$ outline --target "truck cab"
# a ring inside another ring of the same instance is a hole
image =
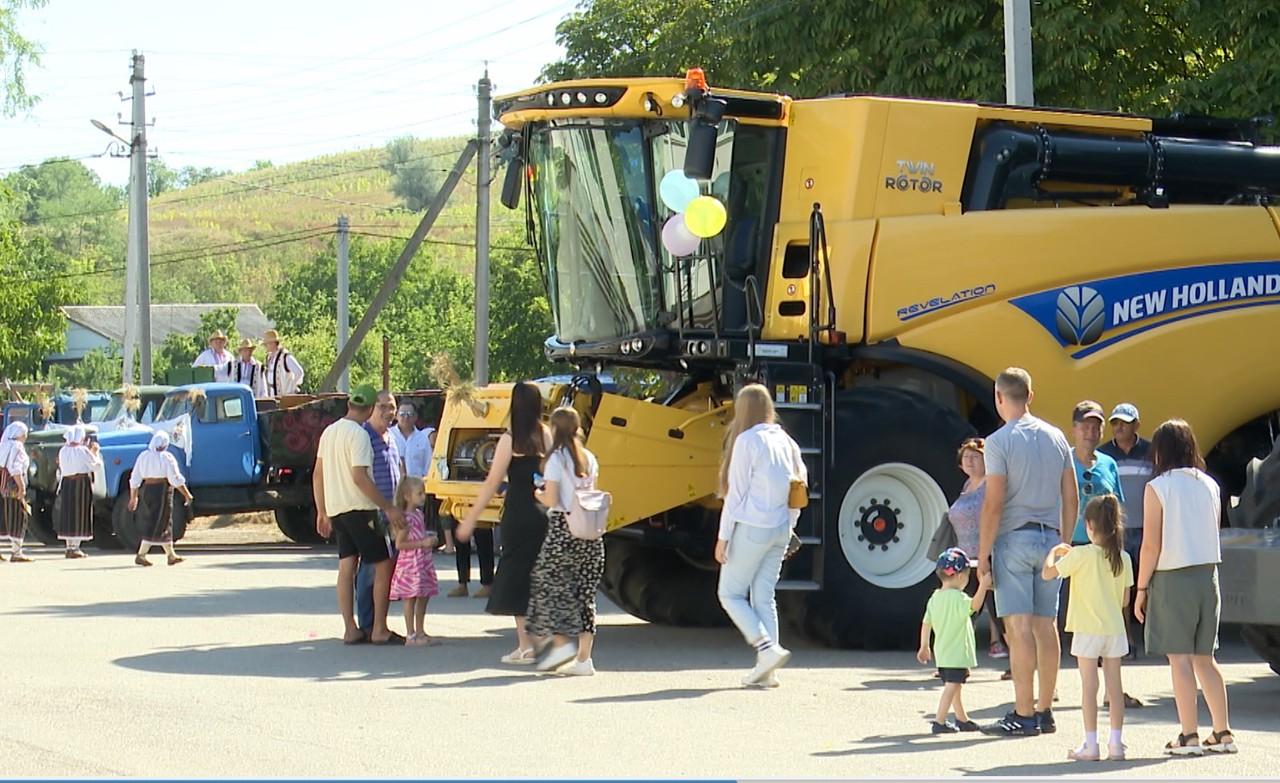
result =
[[[5,403],[3,410],[3,424],[6,428],[11,422],[18,421],[25,423],[31,431],[41,431],[53,425],[71,425],[79,421],[85,424],[98,422],[102,419],[112,396],[104,392],[88,392],[84,408],[77,417],[73,396],[66,394],[61,394],[52,398],[52,416],[46,416],[42,405],[37,402],[16,401]]]

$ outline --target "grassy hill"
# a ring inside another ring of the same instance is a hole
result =
[[[354,236],[409,237],[422,215],[404,210],[391,190],[391,176],[380,165],[386,159],[382,147],[326,156],[299,163],[237,173],[179,190],[167,192],[150,201],[150,244],[153,302],[253,302],[265,306],[271,302],[274,286],[292,265],[310,260],[333,245],[339,215],[347,216]],[[421,253],[458,269],[469,268],[474,259],[475,167],[474,160],[432,231]],[[424,155],[437,164],[441,183],[467,141],[464,137],[423,141]],[[495,204],[491,227],[496,241],[510,231],[522,232],[522,218]],[[122,277],[102,289],[98,296],[110,302],[119,302]]]

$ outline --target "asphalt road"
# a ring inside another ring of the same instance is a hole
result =
[[[436,648],[342,646],[333,590],[334,553],[279,544],[187,547],[187,563],[141,569],[125,554],[105,554],[74,562],[36,546],[31,565],[0,563],[0,613],[5,665],[0,704],[0,776],[96,776],[660,777],[729,778],[794,777],[1053,776],[1085,773],[1149,777],[1274,776],[1280,748],[1280,678],[1252,657],[1232,630],[1225,633],[1224,663],[1240,755],[1169,760],[1158,749],[1177,732],[1167,669],[1152,660],[1125,667],[1126,689],[1150,705],[1131,712],[1126,734],[1130,761],[1086,764],[1067,761],[1066,749],[1080,742],[1079,685],[1073,670],[1063,672],[1058,735],[1025,739],[928,735],[928,720],[936,706],[937,684],[909,652],[872,653],[828,650],[785,638],[796,654],[776,691],[748,691],[737,684],[753,657],[732,631],[653,627],[604,604],[595,678],[541,677],[497,662],[515,643],[509,620],[487,616],[476,598],[434,599],[429,610],[429,631],[446,639]],[[991,722],[1008,709],[1012,689],[985,657],[964,695],[972,715]],[[452,568],[440,568],[443,587],[452,587]]]

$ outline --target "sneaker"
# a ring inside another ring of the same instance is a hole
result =
[[[478,598],[486,598],[490,596],[491,592],[491,585],[482,585],[480,589],[475,593],[473,597]]]
[[[593,676],[595,673],[593,662],[590,658],[586,660],[576,660],[556,670],[556,674],[572,676]]]
[[[940,723],[933,721],[931,728],[931,733],[935,735],[944,734],[956,733],[960,730],[957,726],[949,722],[945,723]]]
[[[780,688],[780,682],[775,671],[769,675],[766,679],[759,681],[753,681],[749,675],[743,677],[741,681],[744,686],[765,689]]]
[[[555,671],[577,657],[577,643],[569,642],[558,647],[554,647],[546,653],[542,659],[537,661],[536,667],[538,671],[544,672]]]
[[[459,585],[447,593],[447,597],[467,597],[469,593],[468,585],[464,583],[460,583]]]
[[[1075,761],[1098,761],[1100,758],[1100,750],[1099,745],[1095,744],[1094,745],[1082,744],[1078,749],[1068,750],[1068,759]]]
[[[1002,642],[993,642],[990,646],[988,652],[989,657],[995,659],[1007,659],[1009,655],[1007,647]]]
[[[1014,737],[1035,736],[1040,735],[1040,729],[1036,718],[1019,716],[1014,710],[995,723],[982,728],[982,732],[989,735]]]
[[[1051,709],[1035,713],[1035,720],[1041,734],[1050,734],[1056,732],[1056,722]]]
[[[779,645],[775,644],[757,653],[757,664],[743,681],[744,684],[751,685],[764,681],[778,668],[786,664],[792,653]]]
[[[981,727],[975,722],[971,720],[964,721],[956,721],[955,724],[956,728],[961,732],[977,732],[981,731]]]

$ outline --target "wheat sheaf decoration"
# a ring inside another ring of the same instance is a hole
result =
[[[138,387],[132,384],[126,384],[123,390],[124,407],[130,413],[135,413],[141,408],[141,396]]]
[[[457,372],[452,362],[446,354],[438,354],[433,359],[429,369],[430,374],[448,394],[448,398],[452,404],[461,403],[467,405],[476,417],[483,418],[488,414],[488,403],[475,398],[476,387],[473,381],[463,380]]]
[[[81,420],[82,414],[88,402],[88,393],[86,389],[82,388],[76,388],[71,391],[71,396],[74,409],[76,413],[77,423]]]
[[[53,401],[48,394],[42,392],[37,395],[37,404],[42,416],[45,421],[52,421],[55,410],[55,406]]]

